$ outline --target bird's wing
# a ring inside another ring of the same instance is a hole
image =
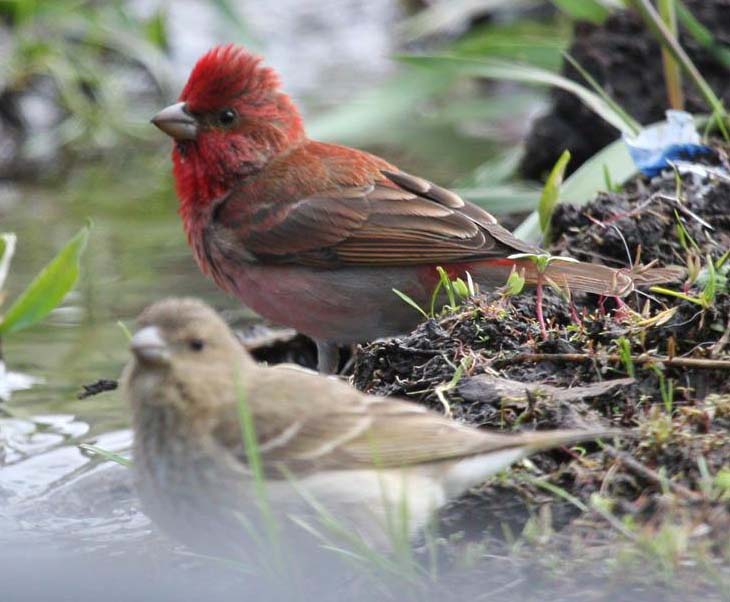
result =
[[[287,473],[301,476],[324,470],[351,470],[367,468],[400,468],[418,464],[450,460],[503,449],[531,445],[530,435],[512,435],[491,433],[463,425],[413,403],[386,398],[365,396],[342,383],[331,383],[327,390],[311,390],[303,380],[295,394],[303,401],[294,409],[283,397],[281,383],[271,381],[264,389],[252,390],[249,397],[256,400],[265,392],[267,410],[260,417],[254,410],[258,449],[268,477],[280,478]],[[249,459],[242,438],[237,409],[232,403],[222,415],[212,435],[240,461],[247,463]],[[312,411],[307,408],[310,400],[314,403],[333,396],[337,401]],[[272,378],[281,378],[276,369],[269,369]],[[277,412],[282,407],[290,408],[285,412]]]
[[[290,202],[272,202],[259,208],[251,215],[241,209],[247,200],[234,192],[221,202],[214,214],[214,237],[223,248],[241,247],[260,261],[327,267],[342,265],[408,265],[439,262],[453,262],[492,257],[501,257],[518,252],[537,252],[536,248],[516,238],[498,224],[494,217],[480,208],[463,200],[456,194],[420,178],[398,171],[382,170],[380,179],[366,186],[341,188]]]

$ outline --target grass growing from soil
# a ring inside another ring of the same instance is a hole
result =
[[[441,586],[454,579],[462,596],[488,591],[521,600],[551,594],[603,600],[629,595],[645,600],[657,595],[679,600],[690,595],[725,601],[730,590],[730,299],[727,253],[730,248],[730,183],[727,147],[717,144],[692,172],[668,170],[652,180],[638,176],[619,191],[603,193],[583,208],[559,204],[551,220],[552,253],[619,267],[651,262],[687,266],[688,280],[658,289],[633,293],[624,302],[587,296],[566,300],[546,289],[543,301],[548,338],[542,336],[532,292],[510,297],[503,292],[474,297],[425,322],[410,335],[358,349],[353,380],[360,389],[373,393],[403,396],[452,414],[456,420],[494,428],[568,428],[611,425],[631,432],[618,448],[593,445],[543,454],[450,505],[440,516],[441,536],[452,540],[445,553],[451,568]],[[569,391],[586,391],[571,398]]]

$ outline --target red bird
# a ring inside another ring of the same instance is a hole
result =
[[[539,249],[512,236],[491,214],[427,180],[405,173],[381,158],[356,149],[309,140],[300,115],[292,100],[280,90],[277,74],[240,46],[230,45],[213,48],[197,62],[176,104],[163,109],[152,122],[174,139],[173,165],[183,224],[201,271],[211,276],[217,284],[269,320],[294,328],[317,341],[320,371],[334,371],[338,362],[337,346],[402,333],[415,326],[420,316],[391,291],[394,287],[425,306],[438,280],[435,267],[441,264],[453,277],[468,272],[481,286],[492,287],[504,284],[513,266],[524,268],[527,282],[535,285],[539,276],[531,259],[509,260],[514,253],[540,253]],[[630,273],[595,264],[559,262],[549,265],[545,275],[564,287],[604,295],[624,295],[634,288]],[[669,279],[657,270],[653,281]]]

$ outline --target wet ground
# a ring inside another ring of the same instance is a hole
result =
[[[547,454],[451,505],[441,516],[442,534],[452,538],[444,563],[456,570],[431,594],[444,600],[456,590],[476,599],[531,599],[549,587],[556,597],[666,599],[667,583],[677,599],[686,599],[688,591],[710,599],[721,595],[728,560],[728,419],[730,407],[727,369],[657,362],[657,357],[728,362],[726,330],[730,304],[725,280],[709,308],[655,294],[630,296],[628,305],[641,313],[649,299],[649,314],[640,318],[617,310],[613,300],[575,298],[577,319],[564,299],[547,292],[545,306],[551,337],[542,342],[530,292],[511,300],[494,295],[481,298],[394,341],[371,345],[355,353],[354,384],[368,391],[406,396],[478,426],[540,428],[613,424],[642,435],[611,454],[593,446]],[[126,456],[129,447],[128,412],[117,391],[76,399],[83,384],[118,375],[127,358],[126,339],[117,321],[130,326],[141,308],[161,296],[184,294],[205,298],[255,339],[255,317],[219,292],[198,273],[175,215],[166,148],[152,156],[121,155],[108,163],[71,172],[54,188],[3,185],[0,189],[0,224],[20,237],[9,285],[11,298],[90,215],[95,220],[90,247],[83,260],[84,277],[75,293],[41,326],[3,340],[3,354],[11,370],[44,380],[29,391],[18,391],[0,409],[0,548],[13,555],[0,555],[0,572],[13,600],[39,600],[56,588],[77,599],[97,599],[150,579],[157,599],[230,599],[251,587],[235,572],[184,555],[182,549],[158,534],[141,512],[127,471],[78,448],[83,441]],[[730,243],[730,184],[716,178],[685,176],[677,202],[675,177],[669,173],[654,181],[639,178],[620,192],[605,193],[585,209],[560,207],[554,217],[552,251],[621,267],[637,260],[684,264],[690,254],[701,268],[708,252],[716,261]],[[259,356],[272,361],[314,361],[311,344],[285,335]],[[293,87],[302,97],[315,96],[317,74],[308,74]],[[374,4],[368,11],[377,23],[355,23],[361,32],[391,17]],[[292,80],[292,58],[273,50],[273,62]],[[632,371],[623,360],[615,339],[624,336],[634,356]],[[691,253],[679,243],[677,220],[699,248]],[[323,78],[356,72],[335,60]],[[573,497],[571,502],[534,484],[545,480]],[[722,147],[702,164],[728,167]],[[673,288],[698,297],[704,284]],[[148,599],[141,584],[126,599]],[[314,44],[312,64],[320,62],[321,48]],[[388,70],[371,63],[374,78]],[[283,48],[289,31],[277,32]],[[375,40],[384,55],[388,40]],[[619,455],[628,450],[636,465]],[[465,375],[452,378],[461,363]]]
[[[512,297],[490,292],[426,322],[409,335],[360,348],[355,355],[354,383],[367,392],[404,396],[472,424],[497,428],[576,428],[613,426],[624,429],[628,437],[605,449],[593,444],[541,455],[527,466],[504,477],[497,488],[491,483],[450,505],[441,515],[442,531],[448,537],[460,532],[492,550],[483,570],[494,576],[499,563],[516,562],[520,567],[512,577],[525,586],[521,571],[534,571],[533,578],[546,578],[557,592],[578,591],[592,599],[613,599],[612,583],[620,582],[642,599],[665,582],[680,597],[704,594],[721,600],[727,581],[729,509],[727,483],[730,442],[727,435],[730,398],[730,298],[728,252],[730,248],[730,184],[726,146],[721,145],[691,167],[679,166],[679,179],[671,169],[652,179],[637,176],[620,191],[603,193],[585,207],[559,206],[553,218],[551,252],[628,268],[642,263],[689,265],[689,279],[665,285],[669,292],[643,290],[628,296],[624,303],[589,296],[567,299],[549,290],[544,304],[549,336],[542,338],[532,293]],[[528,551],[517,561],[504,528],[513,533],[558,529],[558,537],[543,535],[540,560]],[[609,577],[602,593],[580,582]],[[706,266],[711,259],[717,273],[710,291]],[[552,487],[553,501],[545,503],[545,487]]]
[[[94,223],[79,287],[42,325],[2,340],[2,355],[10,372],[31,377],[37,384],[31,390],[15,392],[10,402],[0,404],[0,517],[6,508],[79,488],[89,493],[99,471],[101,464],[76,446],[83,441],[124,453],[130,445],[129,412],[116,391],[81,400],[76,397],[82,385],[103,378],[115,379],[127,359],[126,337],[116,321],[131,325],[142,307],[167,295],[194,295],[209,301],[243,329],[254,328],[255,317],[219,291],[199,273],[188,248],[177,215],[170,173],[169,144],[162,139],[158,149],[119,148],[118,156],[104,156],[101,163],[82,164],[50,181],[28,161],[22,175],[35,174],[22,184],[0,181],[0,230],[18,234],[18,246],[8,282],[8,296],[11,300],[89,217]],[[241,40],[267,56],[267,61],[279,70],[290,91],[308,114],[348,99],[391,73],[395,31],[389,26],[402,11],[395,0],[333,2],[327,11],[322,4],[282,0],[272,4],[242,3],[241,14],[246,31],[203,3],[191,1],[177,7],[169,32],[172,62],[180,84],[199,55],[220,41]],[[101,476],[93,514],[111,533],[120,503],[136,528],[146,528],[146,520],[131,503],[127,484],[114,489],[113,480]],[[45,507],[49,515],[25,516],[22,528],[24,537],[37,526],[67,534],[75,529],[72,517],[87,518],[88,502],[64,497]],[[297,360],[314,357],[308,343],[301,343],[301,352],[291,345],[268,352],[268,359]],[[130,2],[131,9],[149,17],[157,3]],[[337,81],[334,92],[322,95],[320,88]],[[22,116],[33,135],[31,116]],[[76,526],[85,534],[88,524],[84,520]],[[8,536],[9,526],[0,531],[0,539]],[[336,54],[329,51],[334,43],[341,49]],[[43,109],[30,101],[22,105]]]

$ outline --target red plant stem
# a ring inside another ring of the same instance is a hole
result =
[[[581,327],[582,323],[582,321],[579,315],[578,314],[575,304],[571,301],[569,305],[570,312],[572,320],[573,320],[576,325],[576,326]]]
[[[625,303],[621,297],[617,296],[614,297],[616,303],[617,303],[619,309],[626,310],[630,310],[629,306]]]
[[[543,291],[542,276],[540,273],[536,288],[536,314],[540,327],[543,340],[547,340],[548,336],[543,313]]]

